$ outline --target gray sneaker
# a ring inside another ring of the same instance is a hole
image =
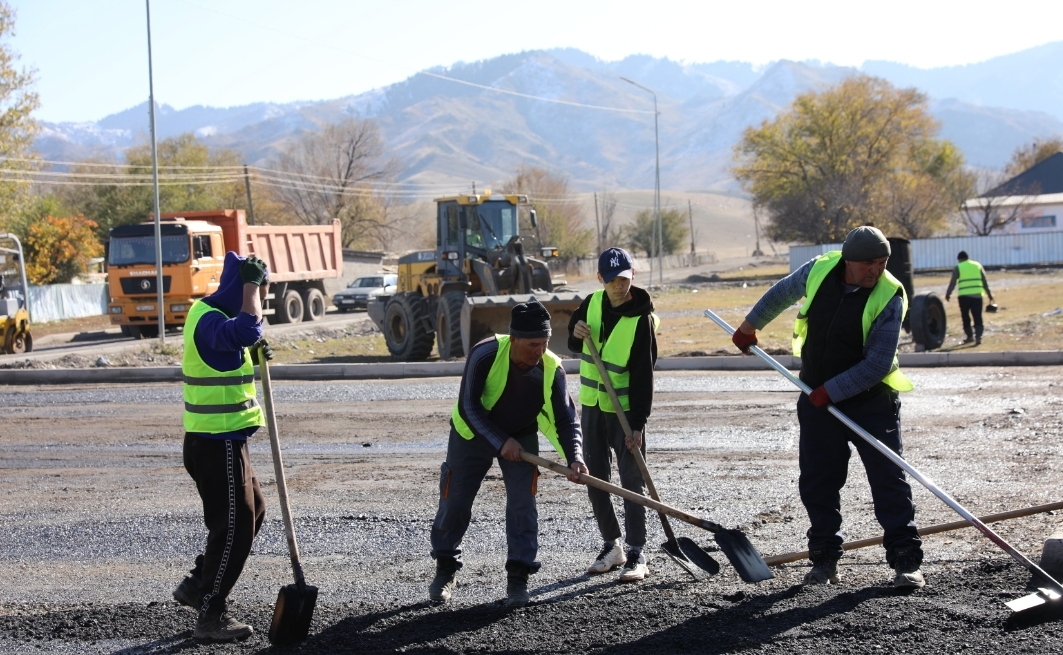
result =
[[[807,585],[834,584],[840,584],[840,579],[837,568],[838,559],[828,556],[822,551],[813,551],[809,554],[813,564],[812,569],[804,576],[803,583]]]
[[[226,611],[219,614],[201,614],[195,628],[193,636],[197,639],[207,641],[225,641],[242,640],[250,637],[253,633],[252,627],[236,620]]]
[[[451,598],[452,590],[457,586],[456,575],[456,571],[437,567],[437,571],[435,577],[431,583],[429,589],[429,595],[431,600],[437,602],[447,602]]]

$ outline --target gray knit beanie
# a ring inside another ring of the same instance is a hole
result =
[[[861,226],[852,230],[847,236],[842,248],[842,256],[846,261],[857,262],[865,262],[892,255],[889,242],[882,232],[877,228],[869,226]]]

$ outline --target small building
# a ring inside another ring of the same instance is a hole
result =
[[[1058,152],[978,197],[967,200],[964,204],[965,210],[970,214],[978,215],[990,211],[1015,219],[993,232],[999,234],[1026,234],[1062,230],[1063,226],[1063,152]]]

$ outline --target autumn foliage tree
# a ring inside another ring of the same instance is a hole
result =
[[[67,217],[56,217],[49,215],[29,224],[26,229],[27,234],[24,246],[26,261],[26,274],[29,282],[38,285],[58,283],[68,283],[86,270],[91,258],[103,256],[103,247],[95,237],[96,223],[80,214]]]
[[[858,74],[823,92],[810,92],[797,97],[790,109],[771,121],[747,129],[735,150],[734,174],[752,195],[754,204],[768,213],[767,235],[775,241],[838,242],[857,225],[874,224],[893,236],[926,237],[943,225],[963,200],[962,155],[952,143],[936,138],[938,126],[926,109],[926,96],[914,89],[898,89],[878,78]]]
[[[654,228],[654,215],[651,209],[643,209],[636,213],[634,222],[625,226],[623,239],[626,245],[634,252],[644,252],[648,258],[656,253],[656,236]],[[673,254],[682,247],[686,240],[688,233],[686,214],[675,208],[670,208],[661,210],[662,237],[661,241],[663,254]]]
[[[514,177],[502,183],[500,190],[505,193],[527,195],[536,211],[538,227],[531,227],[526,215],[521,217],[520,233],[535,235],[538,246],[552,246],[558,248],[560,262],[572,261],[590,252],[595,241],[594,230],[586,227],[582,209],[569,189],[567,178],[538,167],[521,166]]]
[[[5,172],[0,177],[0,232],[4,231],[7,220],[18,213],[28,194],[28,183],[19,179],[21,174],[37,166],[36,155],[31,148],[39,126],[30,114],[39,106],[39,97],[33,90],[34,77],[32,71],[15,67],[19,56],[6,42],[14,33],[15,13],[7,2],[0,0],[0,171]]]

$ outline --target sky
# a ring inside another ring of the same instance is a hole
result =
[[[925,68],[973,63],[1062,39],[1063,4],[1057,0],[1013,0],[1009,2],[920,0],[801,0],[745,2],[710,0],[657,0],[653,2],[618,0],[537,0],[533,2],[500,2],[496,0],[151,0],[152,66],[156,101],[181,109],[194,105],[233,106],[265,101],[280,103],[337,98],[392,84],[426,68],[480,60],[526,50],[575,47],[608,62],[639,53],[685,62],[742,61],[762,65],[781,59],[812,60],[856,67],[868,60],[887,60]],[[16,12],[15,35],[6,45],[21,55],[20,65],[35,69],[41,105],[34,117],[47,121],[94,121],[147,101],[149,91],[145,1],[141,0],[6,0]]]

